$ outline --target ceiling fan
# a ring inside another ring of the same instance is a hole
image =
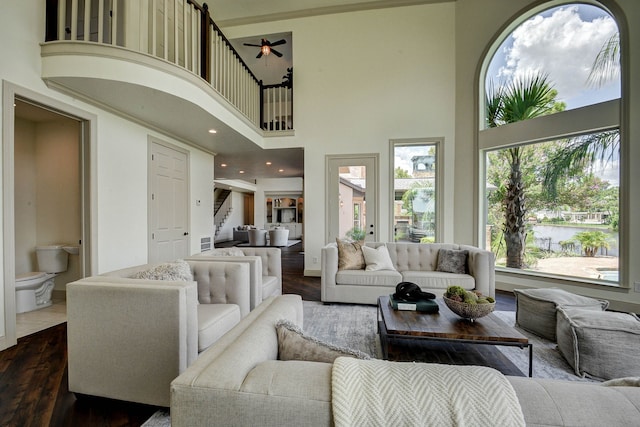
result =
[[[244,43],[245,46],[249,46],[260,47],[260,51],[256,57],[256,58],[260,58],[264,55],[268,55],[271,53],[279,57],[283,57],[282,53],[281,53],[276,50],[272,47],[285,44],[287,40],[282,39],[272,43],[268,40],[263,38],[261,41],[261,45],[254,44]]]

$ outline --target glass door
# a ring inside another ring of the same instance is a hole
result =
[[[326,242],[333,242],[336,238],[358,240],[377,241],[378,230],[377,225],[377,184],[378,180],[377,175],[378,155],[360,155],[356,156],[327,156],[327,213]]]

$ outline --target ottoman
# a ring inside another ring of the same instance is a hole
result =
[[[600,300],[588,297],[577,295],[558,288],[542,288],[538,289],[514,289],[516,300],[516,324],[521,328],[552,341],[556,342],[556,308],[559,306],[572,307],[601,311],[606,310],[609,304],[607,300]]]
[[[635,314],[606,311],[598,311],[564,307],[557,308],[557,338],[558,348],[563,356],[574,369],[577,375],[606,380],[615,378],[630,377],[640,377],[640,320]]]

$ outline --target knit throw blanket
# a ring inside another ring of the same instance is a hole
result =
[[[380,360],[363,360],[340,356],[334,361],[332,377],[332,402],[335,427],[376,426],[510,426],[525,426],[524,417],[514,389],[505,377],[494,369],[475,366],[457,366],[436,364],[391,362]]]

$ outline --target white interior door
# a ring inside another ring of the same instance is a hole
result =
[[[149,207],[150,225],[149,262],[158,262],[175,260],[189,255],[189,234],[188,183],[188,157],[187,152],[156,142],[151,142],[150,171],[150,196]]]
[[[326,216],[327,220],[326,229],[326,243],[333,242],[336,237],[343,238],[363,238],[367,241],[377,241],[378,231],[377,221],[378,217],[378,168],[379,160],[376,154],[363,154],[353,156],[345,155],[327,156],[326,164],[327,190]]]

